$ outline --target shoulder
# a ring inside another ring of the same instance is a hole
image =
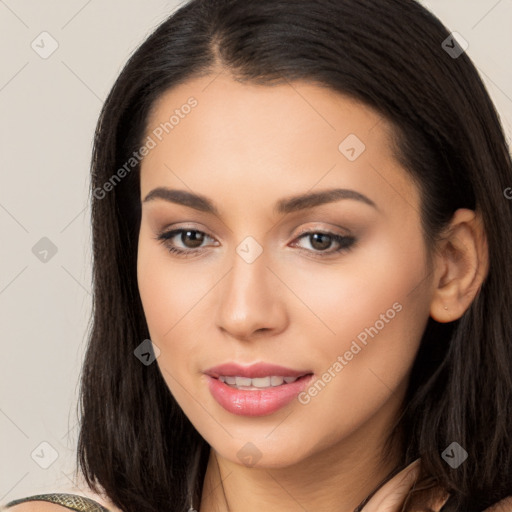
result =
[[[5,506],[0,509],[3,512],[64,512],[62,506],[52,503],[41,501],[28,501],[12,506]]]
[[[73,510],[83,512],[122,512],[119,508],[115,507],[110,500],[91,491],[74,490],[70,490],[32,495],[23,498],[12,500],[0,508],[0,512],[65,512],[65,510]]]
[[[508,496],[485,510],[484,512],[508,512],[512,511],[512,496]]]

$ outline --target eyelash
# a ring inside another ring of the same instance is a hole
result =
[[[339,244],[339,249],[328,251],[318,251],[306,249],[301,250],[317,255],[322,258],[336,254],[349,252],[354,246],[357,240],[352,236],[347,236],[339,235],[334,232],[313,230],[303,232],[295,239],[298,240],[316,234],[326,235],[331,237],[332,241]],[[159,233],[155,239],[162,243],[167,250],[171,253],[181,257],[190,257],[202,252],[204,248],[196,249],[181,249],[169,244],[169,241],[177,235],[187,232],[191,232],[203,234],[211,239],[214,238],[202,231],[188,228],[182,228]]]

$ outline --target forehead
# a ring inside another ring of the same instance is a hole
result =
[[[369,106],[321,85],[304,82],[292,82],[276,85],[259,85],[238,82],[225,74],[195,78],[166,91],[155,103],[147,121],[146,137],[154,138],[155,146],[143,160],[141,170],[141,196],[152,188],[167,183],[201,190],[207,194],[209,188],[222,185],[223,191],[249,189],[254,193],[287,190],[290,194],[303,192],[318,184],[319,188],[347,185],[381,194],[383,198],[392,200],[397,193],[403,197],[415,197],[414,184],[393,156],[391,141],[392,129],[387,120]]]
[[[178,124],[182,124],[178,131],[176,123],[169,135],[185,135],[188,126],[192,125],[199,143],[229,134],[234,137],[239,129],[245,129],[241,137],[249,133],[260,140],[267,140],[270,148],[288,138],[301,138],[304,142],[311,141],[310,145],[319,140],[334,144],[337,150],[337,140],[348,131],[364,138],[368,131],[380,124],[380,133],[384,136],[392,131],[386,120],[373,109],[358,101],[324,86],[306,82],[289,82],[276,85],[261,85],[237,81],[228,75],[223,74],[216,76],[210,75],[190,80],[163,93],[154,104],[148,117],[147,128],[148,133],[171,118],[174,113],[180,114],[181,109],[188,111],[187,104],[193,98],[197,104],[190,113],[184,116],[193,119],[183,124],[183,113]],[[248,139],[247,146],[252,145]]]

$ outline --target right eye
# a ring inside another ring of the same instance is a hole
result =
[[[156,239],[160,241],[171,253],[187,257],[204,251],[201,245],[207,238],[212,240],[214,239],[207,234],[198,230],[187,228],[181,228],[159,233]],[[177,241],[181,243],[182,247],[176,245]]]

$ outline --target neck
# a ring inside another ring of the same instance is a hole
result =
[[[338,443],[303,459],[298,463],[284,467],[270,468],[246,467],[223,457],[211,448],[204,481],[201,504],[199,512],[235,512],[241,510],[245,512],[259,512],[263,510],[289,511],[320,510],[328,512],[351,512],[398,466],[400,450],[395,450],[392,456],[383,461],[382,450],[385,439],[384,434],[388,434],[392,418],[381,410],[355,432]]]

